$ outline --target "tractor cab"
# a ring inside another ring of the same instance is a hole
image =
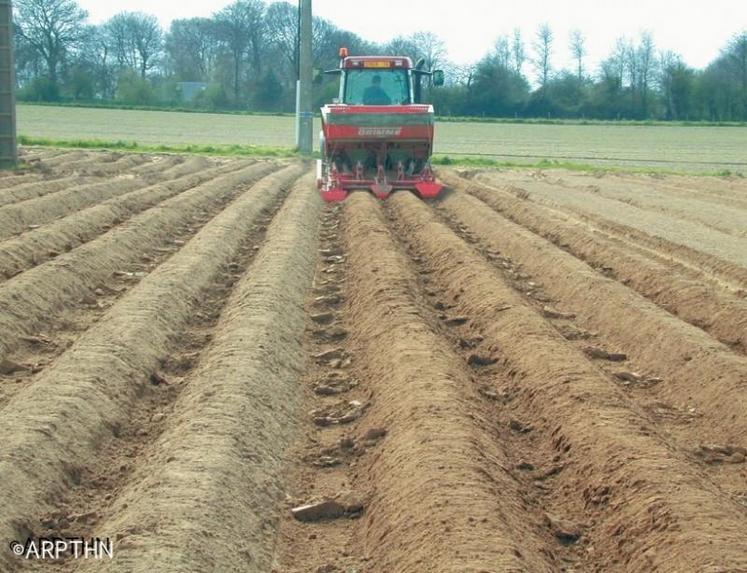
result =
[[[339,97],[322,108],[322,129],[320,147],[323,157],[318,163],[317,181],[323,198],[328,201],[342,201],[353,190],[366,189],[383,200],[393,191],[401,189],[411,190],[423,198],[436,197],[443,187],[435,181],[430,165],[435,124],[433,106],[422,102],[424,80],[430,79],[433,86],[443,85],[443,72],[426,70],[422,61],[413,66],[411,58],[400,56],[351,56],[344,47],[340,52],[341,59],[339,68],[325,73],[340,75]]]
[[[423,79],[433,76],[433,85],[438,86],[443,85],[443,73],[439,71],[434,72],[424,71],[422,61],[414,67],[409,57],[390,57],[368,56],[352,57],[346,56],[342,59],[340,68],[326,73],[337,73],[341,75],[340,88],[338,102],[350,105],[402,105],[422,103]],[[342,54],[347,54],[343,49]]]

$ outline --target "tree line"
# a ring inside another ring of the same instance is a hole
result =
[[[15,0],[16,65],[19,100],[109,102],[131,105],[194,107],[209,110],[293,111],[295,104],[295,85],[298,69],[298,7],[290,2],[265,3],[261,0],[238,0],[206,18],[175,19],[165,31],[153,15],[123,11],[100,25],[89,24],[87,13],[73,0]],[[425,60],[428,67],[446,69],[448,84],[429,93],[440,115],[466,116],[715,121],[747,121],[747,30],[733,35],[716,59],[703,69],[690,68],[677,53],[660,49],[648,32],[634,40],[620,39],[596,71],[588,68],[585,36],[577,29],[563,43],[545,23],[527,40],[520,31],[498,38],[493,49],[474,65],[458,66],[448,62],[444,41],[430,32],[418,32],[383,45],[372,43],[317,16],[313,23],[313,57],[315,69],[336,68],[339,47],[347,46],[352,54],[397,54]],[[336,84],[331,80],[314,87],[318,105],[336,96]],[[565,54],[574,62],[570,69],[556,69],[552,62]]]

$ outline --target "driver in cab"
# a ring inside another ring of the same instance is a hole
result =
[[[386,92],[381,86],[381,78],[378,74],[373,76],[371,85],[365,89],[363,96],[363,101],[364,105],[391,105],[391,99]]]

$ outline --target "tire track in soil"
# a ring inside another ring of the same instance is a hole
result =
[[[136,179],[117,178],[108,180],[70,187],[44,196],[0,207],[0,240],[7,239],[30,229],[34,229],[55,219],[75,212],[98,203],[109,198],[118,196],[132,191],[143,185]]]
[[[547,208],[562,212],[582,221],[593,225],[623,242],[655,257],[667,256],[681,265],[687,266],[718,279],[727,287],[744,297],[747,292],[747,268],[714,253],[702,250],[703,244],[697,243],[696,238],[701,233],[696,233],[687,241],[679,242],[651,233],[650,229],[657,230],[657,223],[644,229],[640,228],[640,224],[630,220],[624,221],[622,217],[612,221],[609,215],[600,214],[559,204],[550,205],[542,204]],[[520,197],[527,197],[528,191],[522,187],[510,186],[503,188],[484,183],[478,177],[475,182],[486,189],[512,193]],[[729,237],[729,243],[740,242],[739,238]]]
[[[53,168],[57,169],[67,163],[83,160],[93,152],[86,152],[82,150],[69,150],[62,153],[51,156],[45,155],[41,157],[41,169],[49,169]],[[107,156],[112,155],[108,151],[100,154],[102,155],[106,153]]]
[[[581,529],[566,517],[574,511],[554,488],[552,477],[561,469],[562,457],[552,448],[552,436],[535,431],[532,426],[522,423],[530,414],[512,399],[515,389],[511,378],[504,375],[492,360],[490,348],[485,339],[471,324],[468,318],[454,313],[455,306],[433,284],[429,277],[432,271],[427,263],[427,257],[417,241],[412,241],[406,230],[401,228],[391,210],[387,208],[386,215],[396,237],[404,247],[417,273],[419,288],[430,311],[432,328],[449,341],[453,354],[460,356],[469,369],[471,382],[478,394],[485,399],[487,406],[480,421],[484,432],[492,428],[493,442],[501,445],[505,459],[502,468],[516,483],[512,491],[505,489],[501,493],[521,500],[521,509],[525,515],[516,518],[536,525],[535,546],[529,550],[542,555],[552,564],[552,571],[575,571],[583,558],[583,552],[589,549],[585,539],[577,537]]]
[[[239,247],[255,221],[300,174],[304,168],[297,164],[263,179],[202,228],[194,238],[120,300],[36,381],[7,404],[0,419],[0,434],[5,448],[0,453],[0,494],[6,502],[0,518],[0,536],[9,539],[24,539],[37,530],[35,519],[51,513],[73,485],[80,482],[82,468],[95,466],[98,456],[98,447],[124,426],[147,388],[156,381],[158,368],[195,311],[203,295],[219,274],[237,255]],[[13,565],[6,553],[1,553],[0,564]]]
[[[597,226],[611,235],[618,237],[621,241],[633,244],[646,251],[663,256],[667,256],[679,264],[696,269],[706,276],[710,276],[718,280],[721,286],[733,292],[735,296],[743,299],[747,298],[747,268],[730,262],[718,257],[647,233],[626,225],[595,215],[583,214],[581,219]]]
[[[159,482],[174,469],[173,459],[166,467],[155,469],[148,465],[160,457],[157,447],[167,444],[168,450],[160,453],[161,458],[172,458],[177,448],[173,439],[163,438],[172,426],[188,414],[191,423],[195,424],[193,412],[185,413],[179,398],[200,370],[205,368],[220,328],[221,317],[231,311],[231,303],[237,296],[235,287],[250,268],[261,249],[267,248],[265,241],[268,227],[286,200],[287,193],[281,192],[262,213],[249,233],[244,237],[233,259],[218,274],[196,305],[200,309],[188,319],[186,326],[175,339],[168,354],[160,360],[160,366],[130,415],[114,435],[103,441],[94,465],[82,468],[79,483],[75,484],[54,511],[38,520],[44,536],[55,537],[79,535],[88,538],[98,535],[116,538],[118,549],[130,542],[125,540],[154,516],[131,521],[132,501],[125,502],[128,508],[122,508],[122,497],[127,497],[127,490],[135,490],[140,498],[143,490],[149,491],[147,502],[152,510],[154,504],[173,495],[157,495],[155,491],[159,484],[146,485],[147,475],[157,476]],[[114,511],[124,512],[128,522],[114,530],[104,531],[114,518]],[[63,571],[86,569],[70,559]],[[31,565],[18,571],[44,570],[44,566]],[[214,380],[217,374],[211,369]]]
[[[543,206],[534,204],[498,190],[488,190],[450,174],[444,177],[455,190],[468,193],[504,217],[536,234],[588,264],[602,274],[630,287],[659,306],[683,320],[707,332],[723,343],[743,353],[747,352],[747,301],[715,286],[708,277],[660,257],[645,257],[621,241],[617,241],[591,226],[585,226],[563,217],[557,212]],[[474,207],[480,211],[479,202]]]
[[[576,511],[570,517],[578,526],[588,545],[581,569],[593,571],[628,571],[741,570],[747,568],[747,548],[742,532],[747,524],[746,509],[713,485],[694,461],[671,446],[646,414],[642,412],[583,355],[570,345],[514,291],[503,276],[437,219],[427,206],[408,194],[398,194],[389,200],[402,230],[426,252],[433,287],[449,297],[455,311],[468,318],[473,329],[483,336],[497,367],[514,385],[511,397],[528,415],[520,422],[552,437],[553,452],[562,459],[553,477],[554,488]]]
[[[319,249],[311,294],[307,299],[305,307],[306,324],[304,342],[305,355],[310,356],[301,381],[302,404],[296,413],[300,430],[287,456],[291,461],[284,503],[285,513],[281,519],[272,565],[272,572],[285,571],[314,572],[341,559],[351,566],[359,563],[354,554],[351,524],[349,520],[329,521],[323,529],[314,528],[314,533],[309,533],[310,526],[294,519],[290,514],[291,509],[317,497],[350,496],[349,490],[356,459],[365,449],[355,446],[350,423],[322,426],[315,424],[315,417],[322,423],[327,408],[344,399],[349,405],[354,399],[362,404],[370,398],[365,388],[359,388],[351,368],[352,356],[347,347],[347,326],[344,313],[347,253],[340,234],[342,204],[327,204],[320,214]],[[343,442],[351,447],[340,447]]]
[[[77,173],[82,174],[89,173],[99,168],[113,164],[122,158],[122,154],[117,152],[109,152],[103,151],[101,152],[84,152],[83,156],[79,159],[56,162],[54,168],[57,172],[64,173]],[[50,165],[43,161],[42,168]]]
[[[0,191],[0,207],[24,201],[43,196],[63,190],[77,184],[91,182],[90,178],[83,178],[76,176],[72,176],[31,182],[18,185]]]
[[[85,174],[89,174],[98,177],[109,177],[117,175],[131,173],[133,169],[147,164],[149,160],[147,155],[137,154],[125,154],[111,162],[107,162],[103,163],[92,161],[90,168],[86,166],[81,172]]]
[[[133,218],[96,239],[7,281],[0,286],[0,363],[16,348],[24,337],[38,337],[41,330],[67,322],[66,309],[77,304],[98,306],[98,297],[123,291],[131,281],[135,282],[147,274],[148,264],[159,252],[172,252],[182,245],[181,241],[171,236],[180,228],[187,229],[192,221],[198,221],[207,212],[216,212],[234,198],[248,185],[252,184],[275,168],[273,163],[261,163],[223,176],[195,187]]]
[[[44,180],[41,175],[42,174],[28,170],[32,172],[16,172],[8,171],[0,172],[0,190],[5,191],[17,186],[31,184],[40,182]]]
[[[697,201],[695,207],[700,204],[714,206],[714,204],[732,208],[747,209],[747,197],[742,198],[734,190],[723,194],[723,189],[719,191],[708,191],[703,188],[699,189],[691,183],[684,184],[669,176],[665,179],[644,179],[631,175],[625,175],[617,174],[598,178],[587,175],[570,175],[563,173],[564,184],[576,189],[585,187],[593,193],[596,187],[604,188],[607,183],[614,185],[633,187],[637,193],[642,194],[652,191],[675,200],[687,199]],[[698,182],[702,184],[705,180],[701,178]]]
[[[220,167],[202,170],[198,173],[190,173],[175,179],[169,179],[168,171],[164,171],[164,182],[153,185],[145,185],[118,197],[104,201],[99,204],[76,212],[36,229],[31,230],[8,240],[0,242],[0,284],[6,279],[10,278],[84,244],[141,212],[151,208],[164,201],[197,185],[247,166],[238,160]]]
[[[597,345],[612,352],[623,352],[628,359],[607,369],[610,379],[620,381],[614,374],[627,375],[631,397],[645,410],[659,414],[659,427],[668,431],[686,452],[698,453],[701,445],[740,448],[747,453],[747,421],[744,416],[747,405],[743,390],[747,377],[747,358],[716,342],[703,332],[673,317],[621,284],[601,276],[577,259],[497,214],[486,205],[471,197],[455,193],[444,198],[441,208],[453,222],[451,227],[467,231],[488,250],[499,251],[529,276],[524,287],[531,281],[558,303],[557,309],[533,299],[534,306],[562,328],[572,327],[572,332],[594,332]],[[737,466],[721,469],[717,479],[733,493],[747,493],[744,488],[744,456],[740,454],[734,459],[742,461]],[[580,349],[589,348],[590,342],[582,340],[576,343]],[[645,373],[638,381],[631,371]]]
[[[116,228],[110,242],[105,235],[100,247],[79,253],[74,250],[69,258],[56,267],[55,261],[30,272],[0,285],[0,310],[7,309],[12,311],[0,314],[0,321],[8,330],[0,339],[0,350],[5,346],[9,352],[0,358],[0,410],[20,391],[32,384],[56,357],[70,347],[79,336],[99,320],[113,304],[177,251],[244,188],[273,169],[272,164],[267,164],[249,172],[253,174],[233,190],[231,180],[240,181],[231,172],[207,183],[206,196],[225,188],[228,192],[197,209],[192,205],[174,204],[176,218],[163,217],[159,207],[155,207],[155,219],[133,229],[136,242],[118,239]],[[101,263],[113,255],[122,266],[111,272],[116,265]],[[72,269],[69,275],[59,275],[59,268]],[[77,271],[86,267],[89,273],[82,277]],[[50,282],[50,275],[57,275],[56,285]],[[131,233],[124,229],[124,238]],[[113,251],[112,244],[120,250]]]
[[[177,155],[158,155],[151,156],[149,161],[144,164],[129,170],[130,173],[138,177],[156,177],[161,173],[170,169],[176,167],[185,162],[186,157]],[[206,161],[201,168],[207,168],[212,166],[212,162],[205,157]]]
[[[106,199],[123,195],[146,185],[147,181],[121,172],[115,177],[107,177],[98,181],[94,178],[81,179],[83,185],[73,185],[51,193],[0,207],[0,240],[4,240],[48,223],[58,218],[77,213],[82,209],[98,204]],[[166,179],[188,174],[198,169],[199,163],[177,166],[149,179],[151,183],[159,181],[161,177]],[[183,173],[185,168],[192,169],[187,173]]]
[[[738,237],[744,237],[744,218],[747,213],[741,213],[738,205],[725,206],[701,197],[697,198],[687,197],[684,192],[672,193],[664,186],[641,186],[632,182],[621,183],[609,178],[599,178],[592,183],[582,180],[581,184],[571,183],[566,175],[546,174],[540,178],[532,174],[531,178],[523,175],[511,175],[511,181],[520,185],[526,181],[531,186],[537,178],[545,185],[549,185],[559,189],[567,190],[575,196],[582,197],[586,194],[593,198],[614,208],[615,205],[630,206],[651,213],[657,213],[706,227],[721,233]]]
[[[44,158],[50,158],[66,153],[63,150],[57,149],[38,147],[19,146],[19,159],[25,163],[31,163],[36,162]]]
[[[675,214],[653,212],[619,201],[612,201],[606,198],[565,188],[562,193],[558,193],[558,187],[540,180],[535,182],[523,181],[521,187],[540,202],[574,213],[579,213],[604,218],[611,218],[620,223],[638,230],[705,253],[734,265],[743,267],[747,265],[747,239],[722,232],[698,223],[678,218]],[[478,175],[476,180],[480,181],[484,176]]]
[[[169,241],[175,246],[140,252],[140,258],[128,268],[132,269],[129,274],[119,275],[94,289],[92,295],[85,295],[73,305],[66,306],[60,317],[46,326],[43,332],[29,336],[21,336],[19,345],[3,365],[11,371],[0,370],[0,411],[9,400],[17,393],[33,383],[43,370],[72,345],[79,336],[98,321],[117,301],[138,284],[141,278],[149,274],[178,251],[180,245],[184,245],[209,221],[226,205],[222,203],[192,217],[185,225],[175,229],[169,235]]]
[[[178,162],[174,165],[164,170],[157,170],[153,175],[146,172],[143,176],[152,183],[158,183],[162,178],[169,179],[174,179],[200,171],[220,166],[237,160],[231,159],[222,161],[218,161],[202,156],[186,157],[181,157],[182,161]],[[256,160],[243,160],[247,166],[254,164]]]
[[[544,534],[541,524],[528,522],[512,477],[494,434],[485,429],[492,405],[471,384],[467,367],[429,323],[427,306],[418,294],[418,283],[405,255],[400,252],[390,235],[379,204],[367,194],[355,194],[345,202],[342,247],[347,255],[347,283],[343,291],[345,324],[350,326],[349,357],[338,358],[351,378],[361,382],[352,392],[331,398],[312,415],[322,422],[318,439],[305,461],[321,461],[330,454],[344,459],[345,468],[326,470],[302,493],[324,497],[334,495],[348,514],[361,516],[357,520],[294,523],[287,519],[275,570],[286,571],[367,571],[441,571],[556,570],[533,543]],[[332,323],[328,328],[316,330],[333,351],[341,342],[329,340],[347,332]],[[329,370],[320,369],[324,385],[336,386],[339,377],[329,378]],[[353,418],[348,430],[325,424],[330,418],[341,422]],[[349,491],[322,491],[327,487],[345,488]],[[320,360],[331,356],[317,353]]]
[[[678,192],[685,192],[714,201],[720,201],[728,205],[735,205],[743,208],[747,207],[747,187],[738,185],[738,180],[725,178],[715,179],[708,177],[699,177],[693,180],[683,180],[669,176],[666,181],[666,186]]]
[[[305,358],[302,347],[304,300],[312,282],[320,200],[313,190],[313,179],[309,175],[298,182],[270,226],[263,244],[251,266],[236,268],[234,291],[217,282],[221,304],[215,307],[209,342],[195,360],[195,367],[183,375],[183,382],[159,433],[149,436],[131,474],[122,479],[103,519],[89,530],[94,534],[117,537],[117,557],[109,571],[144,571],[268,570],[282,496],[284,451],[295,432],[294,416],[300,390],[298,383]],[[70,571],[96,570],[96,565],[70,563]],[[207,535],[213,540],[208,551],[200,547]]]

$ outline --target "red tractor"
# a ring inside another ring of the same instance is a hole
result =
[[[411,190],[422,198],[435,198],[444,187],[435,180],[430,164],[434,134],[434,111],[432,105],[422,103],[423,79],[430,78],[433,86],[443,85],[443,72],[424,70],[422,61],[414,66],[410,58],[395,56],[349,56],[344,47],[340,52],[341,59],[340,68],[325,73],[340,75],[340,94],[338,99],[322,108],[322,130],[320,147],[323,158],[318,162],[317,181],[323,199],[328,202],[343,201],[352,190],[368,190],[381,199],[386,199],[393,190]]]

